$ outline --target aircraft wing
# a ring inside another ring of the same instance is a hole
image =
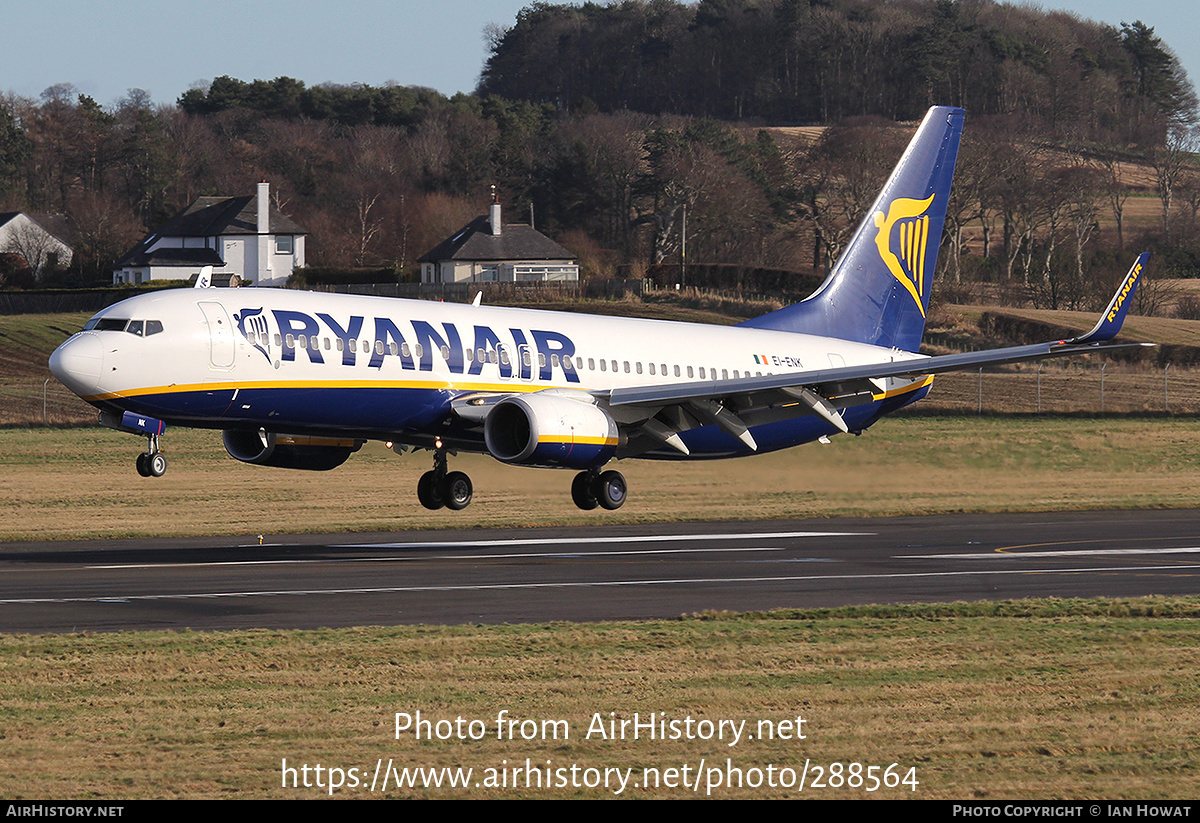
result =
[[[1118,334],[1149,254],[1143,253],[1129,271],[1097,325],[1085,335],[1065,340],[984,351],[926,357],[898,350],[890,361],[755,377],[619,388],[596,395],[630,437],[625,457],[666,444],[688,455],[678,432],[713,423],[757,450],[749,427],[805,414],[815,414],[843,432],[849,431],[838,410],[870,401],[885,393],[884,378],[914,378],[946,372],[977,369],[981,367],[1152,345],[1147,343],[1105,344]]]

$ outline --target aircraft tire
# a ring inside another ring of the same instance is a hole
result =
[[[599,501],[592,489],[589,472],[584,471],[577,474],[572,482],[571,493],[573,501],[580,510],[593,510],[599,505]]]
[[[163,453],[157,453],[147,455],[146,465],[150,476],[157,477],[162,477],[165,473],[167,469],[167,461]]]
[[[600,474],[593,490],[600,506],[608,510],[615,510],[621,507],[625,501],[627,493],[627,485],[625,479],[621,473],[616,471],[607,471]]]
[[[417,489],[418,498],[422,506],[430,510],[437,510],[444,506],[445,502],[438,488],[437,478],[435,472],[429,471],[422,475],[418,482]]]
[[[138,454],[136,461],[136,468],[139,475],[143,477],[150,477],[151,473],[148,463],[149,454],[145,453]]]
[[[440,491],[440,495],[447,508],[455,511],[464,509],[471,503],[473,495],[473,487],[469,477],[465,473],[456,471],[448,473],[443,481]]]

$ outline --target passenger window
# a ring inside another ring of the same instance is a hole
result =
[[[599,369],[602,373],[606,371],[606,361],[602,359],[599,362]]]
[[[588,361],[588,371],[595,371],[595,363],[594,358],[589,357],[587,363]],[[603,364],[603,361],[600,362]]]
[[[440,353],[443,359],[447,361],[450,359],[450,350],[448,346],[444,345],[440,347]]]
[[[643,370],[641,361],[637,361],[635,365],[637,374],[642,374]]]
[[[336,348],[338,352],[344,351],[346,341],[342,338],[338,338],[336,341]]]
[[[280,334],[276,333],[274,336],[274,346],[279,347],[282,342]]]
[[[694,377],[693,366],[690,365],[686,367],[687,376],[689,379]]]
[[[624,371],[627,375],[631,370],[629,361],[624,361]]]
[[[411,355],[411,351],[409,345],[405,342],[401,344],[401,351],[402,357],[408,359]]]
[[[383,341],[377,340],[375,343],[375,353],[378,355],[384,355],[384,346]]]
[[[423,358],[423,345],[417,342],[414,346],[414,353],[417,358]]]
[[[655,364],[651,363],[649,365],[649,373],[652,375],[656,374],[655,373]]]
[[[499,353],[499,362],[506,366],[510,364],[510,360],[509,355],[507,351],[502,349]]]
[[[724,369],[721,370],[722,379],[728,379],[728,371]]]
[[[295,337],[290,333],[286,335],[285,341],[288,348],[295,348]]]
[[[679,377],[681,376],[681,372],[680,367],[679,365],[675,365],[674,368],[674,376],[678,378]]]
[[[546,365],[546,358],[544,353],[539,353],[538,358],[538,364],[540,368],[544,368]]]
[[[389,343],[388,347],[388,351],[390,355],[396,356],[399,352],[399,347],[394,341]]]

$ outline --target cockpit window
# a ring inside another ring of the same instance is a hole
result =
[[[100,317],[94,317],[85,324],[83,331],[125,331],[136,336],[149,336],[163,331],[163,325],[161,321],[155,320],[131,320],[122,318]]]

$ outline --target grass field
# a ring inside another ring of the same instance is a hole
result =
[[[415,501],[416,480],[432,463],[429,451],[399,457],[374,442],[332,472],[301,472],[242,464],[225,455],[218,432],[171,429],[163,442],[171,466],[163,479],[141,478],[132,464],[143,443],[138,437],[98,428],[0,429],[0,498],[6,501],[0,541],[158,535],[263,534],[457,527],[515,527],[536,525],[942,513],[946,512],[1200,506],[1200,420],[1191,417],[953,416],[900,415],[884,420],[861,437],[843,436],[782,452],[721,462],[675,463],[619,461],[630,485],[630,500],[618,512],[580,512],[569,499],[570,472],[511,467],[475,454],[451,458],[451,466],[469,472],[476,486],[476,500],[465,512],[426,511]]]
[[[614,797],[601,781],[604,769],[632,770],[623,797],[745,797],[1027,799],[1193,798],[1199,777],[1200,687],[1195,676],[1200,598],[1121,601],[1047,601],[707,616],[642,623],[370,628],[297,632],[176,633],[0,637],[0,789],[7,800],[65,798],[291,798],[328,796],[313,770],[304,789],[302,766],[344,769],[338,797]],[[635,714],[679,721],[742,722],[755,739],[605,739],[587,734],[596,720],[632,721]],[[379,761],[398,769],[472,768],[467,788],[404,788],[372,793],[367,789]],[[417,714],[451,735],[456,720],[478,720],[483,739],[416,740],[412,732],[396,733],[396,713]],[[867,791],[865,766],[891,766],[917,783]],[[831,764],[862,764],[863,783],[854,788],[829,778]],[[525,787],[526,758],[536,770],[559,769],[550,788]],[[496,739],[500,712],[522,729],[534,739]],[[794,739],[759,739],[761,720]],[[652,768],[673,785],[645,786]],[[807,760],[811,769],[802,796],[796,784]],[[815,786],[815,764],[824,767],[826,787]],[[297,772],[285,788],[284,760]],[[572,780],[601,782],[592,788],[571,786]],[[743,786],[727,785],[740,768]]]

